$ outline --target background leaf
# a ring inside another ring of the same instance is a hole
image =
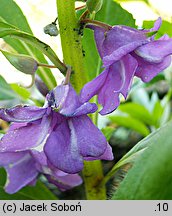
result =
[[[132,14],[131,14],[120,6],[120,5],[112,0],[106,0],[103,5],[101,9],[97,14],[95,19],[106,23],[110,25],[125,25],[133,27],[136,27],[135,23],[135,19],[133,18]]]
[[[145,124],[149,124],[149,125],[153,124],[151,113],[142,105],[135,103],[129,102],[131,103],[122,104],[119,106],[119,110],[128,114],[132,117],[133,117],[145,123]]]
[[[17,84],[13,83],[14,84],[10,84],[11,87],[14,92],[16,92],[20,97],[21,95],[21,98],[25,100],[29,99],[29,98],[31,94],[26,88],[22,87]]]
[[[134,118],[129,116],[122,116],[114,115],[109,117],[112,122],[120,126],[123,126],[134,130],[138,132],[144,136],[146,136],[150,133],[148,129],[145,124],[137,119]]]
[[[152,115],[155,123],[155,127],[156,125],[158,129],[160,122],[160,120],[164,110],[160,102],[161,101],[157,101],[155,104]]]
[[[18,96],[17,95],[10,86],[0,74],[0,100],[9,100],[14,99]]]
[[[57,200],[57,197],[52,193],[49,190],[42,182],[38,181],[36,185],[37,186],[28,186],[24,188],[15,194],[7,194],[4,190],[3,188],[6,180],[6,175],[5,170],[1,168],[0,171],[0,200]]]
[[[158,130],[150,136],[141,142],[146,142],[149,146],[137,160],[134,165],[130,170],[120,185],[118,189],[112,198],[112,199],[142,200],[165,200],[172,199],[172,132],[171,134],[172,126],[172,122],[169,122],[168,124]]]

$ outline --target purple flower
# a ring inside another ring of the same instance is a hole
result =
[[[101,159],[112,160],[113,158],[111,148],[107,142],[106,139],[99,129],[95,126],[87,115],[94,112],[98,109],[96,105],[88,102],[84,103],[80,103],[78,95],[70,85],[60,85],[48,94],[45,106],[43,108],[35,107],[22,107],[20,106],[9,109],[0,109],[0,118],[6,121],[17,122],[19,124],[12,124],[8,132],[3,137],[0,142],[0,152],[21,152],[34,149],[38,151],[44,151],[50,164],[58,169],[70,174],[77,173],[83,169],[83,160],[94,160]]]
[[[0,166],[4,167],[6,169],[7,173],[7,181],[5,187],[6,192],[11,194],[16,192],[22,188],[27,185],[35,185],[36,182],[39,174],[41,173],[45,175],[49,181],[50,182],[56,185],[59,189],[63,191],[69,189],[78,185],[82,183],[82,180],[80,176],[76,174],[68,174],[61,171],[51,165],[49,165],[46,157],[44,153],[45,152],[31,151],[30,151],[26,150],[28,151],[16,152],[6,152],[0,153]]]
[[[94,95],[98,94],[98,101],[103,107],[99,114],[105,115],[113,111],[118,107],[120,102],[119,97],[120,93],[126,98],[132,83],[133,77],[136,76],[140,77],[144,82],[148,82],[160,72],[169,66],[171,62],[170,54],[172,53],[172,39],[169,39],[167,35],[164,36],[158,40],[154,40],[154,36],[149,37],[147,36],[155,32],[160,28],[161,24],[161,19],[159,18],[155,23],[153,28],[149,30],[138,30],[125,26],[114,26],[108,31],[103,28],[96,26],[87,26],[94,30],[95,39],[98,51],[103,62],[105,69],[100,75],[90,82],[86,84],[83,88],[81,92],[80,99],[83,102],[89,101]]]

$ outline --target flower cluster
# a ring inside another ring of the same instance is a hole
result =
[[[99,114],[105,115],[115,110],[120,103],[119,96],[121,94],[126,98],[130,88],[134,76],[140,77],[144,82],[148,82],[160,72],[171,64],[172,40],[166,35],[155,41],[154,33],[162,26],[160,17],[155,23],[153,28],[148,30],[138,30],[124,26],[114,26],[108,30],[102,27],[93,25],[88,25],[94,32],[97,48],[103,62],[104,70],[100,75],[90,82],[85,85],[78,96],[72,86],[67,82],[58,86],[47,94],[44,107],[28,106],[18,106],[8,109],[0,108],[0,118],[4,120],[12,123],[8,131],[0,141],[0,166],[4,167],[8,174],[8,179],[5,188],[8,193],[14,193],[23,187],[29,184],[34,185],[40,173],[47,177],[48,181],[58,186],[61,190],[65,190],[75,186],[81,184],[82,180],[78,174],[83,168],[84,164],[84,160],[88,161],[101,159],[108,160],[112,160],[113,156],[111,148],[103,134],[92,122],[88,115],[97,111],[97,105],[93,103],[88,102],[94,95],[98,95],[98,101],[103,107]],[[39,89],[43,85],[38,83]],[[44,89],[45,95],[48,89]]]
[[[13,122],[10,127],[8,132],[3,136],[0,142],[0,166],[3,166],[7,170],[8,176],[8,183],[6,186],[6,191],[10,193],[14,193],[25,185],[34,183],[39,173],[41,173],[45,175],[49,181],[55,183],[61,190],[68,189],[81,183],[82,181],[80,177],[76,174],[83,169],[83,160],[95,160],[99,159],[112,160],[113,158],[111,148],[107,142],[106,139],[99,129],[95,126],[87,115],[87,114],[95,112],[97,108],[96,104],[88,103],[90,102],[81,103],[78,96],[70,84],[68,85],[60,85],[50,92],[46,97],[46,102],[43,108],[32,106],[19,106],[9,109],[0,108],[0,118],[6,121]]]
[[[120,102],[119,97],[120,93],[126,98],[128,94],[134,76],[141,78],[143,82],[148,82],[159,73],[170,65],[171,61],[170,55],[172,52],[172,39],[165,35],[156,41],[154,35],[161,25],[161,17],[155,23],[153,28],[148,30],[139,30],[125,26],[113,26],[108,32],[105,28],[93,25],[87,26],[93,30],[94,30],[95,39],[98,51],[103,62],[105,69],[100,75],[90,82],[85,85],[82,90],[80,98],[82,102],[86,102],[95,95],[98,95],[98,102],[104,107],[99,113],[103,115],[110,113],[116,109],[119,105]]]

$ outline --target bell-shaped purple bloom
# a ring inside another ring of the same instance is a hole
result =
[[[25,186],[30,185],[34,185],[36,182],[39,174],[41,173],[45,175],[49,181],[56,185],[59,189],[63,191],[79,185],[83,182],[80,176],[76,174],[68,174],[61,171],[51,165],[49,165],[46,157],[44,153],[45,152],[30,151],[26,150],[28,151],[16,152],[4,152],[0,153],[0,166],[4,167],[6,169],[7,175],[7,181],[5,187],[6,192],[11,194],[16,192]]]
[[[118,106],[120,102],[119,95],[122,94],[126,98],[130,89],[134,75],[140,77],[144,82],[148,82],[159,73],[170,65],[171,61],[170,55],[172,52],[172,39],[169,39],[166,35],[159,39],[155,41],[154,36],[147,37],[152,34],[153,34],[160,28],[161,24],[161,19],[159,18],[155,23],[153,28],[148,30],[139,30],[125,26],[114,26],[108,31],[101,27],[90,25],[88,27],[94,30],[95,39],[98,51],[103,62],[105,69],[100,75],[90,82],[86,84],[83,88],[81,92],[80,99],[83,102],[89,101],[94,95],[98,94],[98,101],[103,107],[99,114],[105,115],[115,110]]]
[[[9,130],[2,138],[0,142],[0,152],[21,152],[34,149],[38,151],[44,151],[50,164],[58,169],[71,174],[79,172],[83,169],[83,160],[95,160],[100,159],[111,160],[114,158],[110,147],[101,131],[95,126],[87,115],[87,114],[95,112],[97,108],[96,104],[88,103],[90,102],[81,103],[78,96],[71,85],[60,85],[48,94],[45,106],[43,108],[35,107],[22,107],[20,106],[9,109],[0,109],[0,118],[6,121],[17,122],[19,124],[12,124]]]

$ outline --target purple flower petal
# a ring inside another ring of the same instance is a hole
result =
[[[136,57],[137,60],[139,65],[136,71],[135,75],[142,79],[143,82],[148,82],[152,79],[159,73],[161,72],[168,67],[171,63],[171,56],[167,56],[169,57],[164,58],[162,62],[154,64],[155,63],[152,63],[148,62],[143,59],[139,57]]]
[[[138,62],[129,54],[125,56],[120,60],[123,62],[124,70],[125,70],[124,74],[125,78],[124,84],[121,89],[120,91],[125,98],[125,100],[127,96],[132,84],[133,78],[135,74],[136,70],[138,66]]]
[[[128,55],[123,57],[120,61],[116,62],[109,67],[108,75],[105,82],[103,87],[101,89],[98,94],[98,101],[103,107],[103,108],[100,112],[101,115],[105,115],[112,112],[113,111],[118,107],[120,102],[119,98],[119,94],[121,93],[126,97],[130,88],[137,66],[137,62],[132,56],[128,54]]]
[[[71,85],[61,85],[57,87],[56,86],[55,90],[50,93],[47,98],[49,102],[49,105],[53,108],[58,109],[58,113],[59,113],[67,117],[70,117],[82,115],[95,112],[97,109],[97,108],[96,104],[90,103],[81,102],[79,99],[79,97]]]
[[[141,30],[144,32],[149,32],[158,31],[162,24],[162,20],[160,16],[154,23],[154,26],[150,29]]]
[[[107,147],[104,153],[104,154],[99,157],[100,160],[113,160],[114,158],[111,146],[107,143]]]
[[[0,153],[0,166],[8,166],[10,164],[11,166],[14,162],[15,163],[23,158],[26,154],[26,152],[22,152],[16,153],[12,152],[10,153],[2,152],[4,153]]]
[[[162,20],[160,16],[155,22],[153,28],[152,28],[148,31],[158,31],[162,24]]]
[[[70,129],[71,131],[71,140],[74,140],[79,149],[80,154],[84,157],[89,157],[89,156],[93,157],[97,157],[101,155],[105,152],[107,144],[107,143],[106,139],[102,133],[92,122],[89,117],[85,115],[86,116],[80,116],[79,118],[75,117],[70,120],[68,120]]]
[[[138,47],[149,42],[150,39],[147,38],[145,33],[142,31],[132,28],[124,26],[117,26],[119,25],[115,26],[110,30],[106,32],[104,29],[99,27],[93,26],[89,27],[94,30],[96,44],[100,55],[103,60],[104,66],[108,66],[119,60],[125,55],[132,51]],[[157,26],[155,27],[158,27],[158,23]]]
[[[93,103],[86,102],[83,104],[78,108],[76,110],[72,115],[74,117],[83,115],[96,112],[98,108],[97,109],[97,105]]]
[[[148,43],[149,42],[145,40],[143,41],[133,41],[133,42],[121,47],[120,47],[112,52],[110,55],[106,55],[103,59],[104,67],[106,67],[121,59],[121,58],[134,50],[138,47]]]
[[[37,146],[45,142],[46,139],[48,134],[51,132],[51,126],[50,128],[51,120],[51,116],[44,116],[42,120],[39,120],[33,123],[29,123],[25,126],[21,127],[17,127],[19,128],[13,130],[9,130],[2,138],[0,141],[0,151],[3,152],[14,152],[26,150]]]
[[[47,158],[44,152],[42,151],[38,151],[33,149],[33,150],[30,151],[30,153],[36,162],[36,166],[40,173],[41,172],[47,174],[51,174],[51,171],[49,167],[48,168]],[[43,172],[45,171],[45,168],[47,172]]]
[[[11,131],[15,130],[28,125],[28,123],[26,122],[22,123],[18,122],[20,123],[11,123],[10,128],[9,126],[8,132]]]
[[[78,97],[78,96],[75,91],[71,85],[59,85],[52,91],[50,93],[47,97],[47,98],[49,102],[49,106],[50,104],[52,108],[53,107],[59,110],[59,113],[63,115],[68,116],[72,115],[75,111],[80,105],[80,103]]]
[[[91,81],[84,85],[83,89],[81,91],[80,96],[80,100],[83,104],[84,103],[88,101],[95,95],[99,92],[100,88],[102,87],[105,82],[106,78],[108,74],[108,70],[104,70],[101,74]]]
[[[101,58],[106,54],[104,54],[103,45],[102,47],[105,38],[106,30],[103,28],[93,25],[88,25],[87,27],[93,30],[94,30],[94,34],[95,40],[99,54],[100,54]]]
[[[16,192],[28,184],[35,180],[38,174],[38,173],[35,167],[35,162],[32,158],[29,153],[26,153],[26,154],[13,164],[8,164],[10,165],[4,168],[6,169],[8,176],[7,182],[5,186],[5,190],[6,192],[11,194]],[[12,153],[15,154],[19,154],[17,153]],[[1,154],[3,154],[2,152]]]
[[[47,180],[48,179],[50,183],[52,183],[58,187],[61,191],[65,191],[77,186],[81,184],[82,182],[82,178],[77,174],[68,174],[63,172],[63,175],[62,175],[58,173],[62,171],[60,171],[55,173],[54,172],[54,176],[47,176]]]
[[[19,106],[14,107],[9,109],[3,108],[0,109],[0,118],[6,121],[13,122],[31,122],[42,118],[42,117],[46,112],[46,108],[42,108],[33,106],[28,107],[24,106],[25,107]]]
[[[94,157],[84,157],[84,160],[92,161],[93,160],[113,160],[114,158],[111,146],[107,143],[107,146],[105,152],[103,153],[104,154],[96,158]]]
[[[106,37],[103,41],[102,48],[104,55],[102,56],[103,62],[105,67],[109,66],[114,63],[114,62],[119,60],[124,56],[139,47],[150,42],[150,38],[146,37],[145,31],[142,31],[128,27],[124,26],[114,26],[111,30],[107,32]],[[155,24],[153,28],[149,30],[145,30],[148,32],[157,30],[160,26],[161,25],[161,21],[162,20],[158,19]]]
[[[124,26],[117,25],[112,28],[112,29],[107,32],[106,37],[104,41],[103,46],[106,51],[106,55],[108,55],[112,53],[112,52],[120,47],[124,47],[128,44],[135,42],[140,42],[147,41],[147,38],[144,32],[141,31],[136,29]]]
[[[163,36],[158,39],[161,40],[167,40],[171,38],[166,34],[163,35]]]
[[[109,91],[110,95],[108,97],[110,98],[107,98],[105,94],[107,94],[108,94],[108,90],[107,89],[106,93],[103,92],[105,88],[103,87],[100,92],[98,96],[98,100],[99,104],[101,104],[103,107],[101,111],[99,113],[102,115],[106,115],[114,111],[120,104],[120,100],[119,98],[120,92],[113,92]]]
[[[81,184],[82,182],[82,181],[81,177],[77,174],[69,174],[62,171],[52,166],[47,160],[47,158],[44,152],[40,152],[33,150],[32,149],[31,153],[33,157],[37,163],[36,168],[45,175],[49,181],[51,183],[55,184],[60,190],[64,191],[72,188]]]
[[[69,127],[67,120],[63,120],[65,121],[59,125],[51,134],[47,140],[46,145],[45,143],[44,151],[48,159],[52,165],[61,170],[67,173],[77,173],[82,170],[83,166],[83,161],[82,157],[79,152],[77,140],[75,136],[76,135],[72,133],[70,128]]]
[[[143,46],[142,46],[135,50],[135,52],[138,56],[142,57],[145,61],[147,61],[151,63],[161,63],[165,57],[166,57],[171,54],[172,54],[172,39],[165,40],[159,39],[161,40],[153,41],[151,42]]]

